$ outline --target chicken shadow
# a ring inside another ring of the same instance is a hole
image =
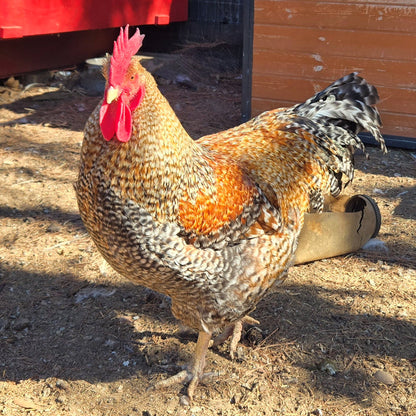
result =
[[[128,282],[95,286],[70,273],[42,274],[4,265],[0,266],[0,348],[2,352],[0,359],[0,380],[17,381],[27,379],[45,379],[52,377],[68,380],[84,380],[90,383],[111,381],[141,377],[148,381],[147,388],[155,377],[165,377],[178,371],[178,362],[187,362],[191,357],[196,337],[184,337],[175,333],[176,323],[163,299],[146,289]],[[332,291],[315,286],[288,283],[266,296],[260,303],[253,316],[261,321],[263,330],[273,336],[265,339],[264,347],[278,348],[290,339],[303,351],[310,351],[309,356],[302,355],[292,363],[311,372],[311,387],[338,396],[346,396],[358,402],[365,396],[370,397],[374,388],[367,372],[358,368],[343,369],[333,377],[316,369],[317,361],[328,357],[348,362],[358,355],[364,359],[371,357],[389,357],[414,363],[415,356],[412,347],[416,338],[416,326],[412,320],[382,316],[375,314],[352,314],[347,308],[329,300],[329,295],[344,298],[366,296],[363,292],[342,288]],[[345,389],[345,376],[350,378],[349,387]],[[209,356],[208,366],[213,354],[220,354],[214,350]]]
[[[383,181],[380,181],[376,189],[371,189],[367,191],[371,195],[375,192],[381,197],[396,203],[398,202],[394,209],[393,214],[406,219],[416,219],[416,209],[414,203],[416,196],[416,187],[403,185],[400,178],[402,177],[409,177],[414,178],[416,175],[415,161],[414,156],[411,151],[392,149],[393,151],[385,155],[380,154],[378,149],[371,147],[370,161],[365,160],[364,155],[359,153],[356,159],[356,168],[371,174],[397,178],[397,186],[391,187],[387,187]],[[377,159],[381,159],[381,163],[371,163]]]
[[[393,211],[394,215],[402,218],[414,220],[416,219],[416,209],[415,205],[416,195],[416,187],[407,187],[403,186],[401,187],[393,188],[388,190],[384,190],[383,197],[388,198],[392,200],[399,200],[399,202]]]

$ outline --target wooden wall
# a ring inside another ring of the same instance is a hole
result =
[[[253,66],[252,71],[252,116],[268,109],[290,105],[302,101],[345,74],[355,71],[377,87],[381,98],[380,109],[384,126],[383,134],[416,138],[416,0],[326,0],[322,1],[308,0],[254,0]]]

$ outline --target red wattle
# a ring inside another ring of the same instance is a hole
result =
[[[125,104],[126,98],[123,94],[115,101],[108,104],[105,100],[100,109],[100,118],[99,116],[101,130],[105,140],[110,141],[115,135],[120,142],[126,142],[130,140],[132,132],[132,113],[140,104],[144,96],[145,88],[140,88],[136,95],[130,100],[128,104]]]
[[[116,131],[116,114],[117,110],[116,106],[112,103],[113,104],[108,104],[104,102],[100,109],[100,118],[99,116],[100,125],[103,136],[107,141],[111,140],[114,135]]]
[[[122,142],[126,142],[130,139],[132,128],[132,123],[131,112],[128,106],[123,103],[121,99],[119,99],[109,104],[103,103],[100,109],[100,125],[103,136],[107,141],[111,140],[116,135],[117,139]]]
[[[118,140],[122,142],[126,142],[130,139],[132,131],[132,117],[130,108],[119,100],[121,102],[120,109],[119,119],[118,120],[116,134]]]

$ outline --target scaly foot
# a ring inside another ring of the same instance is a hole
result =
[[[208,373],[204,374],[203,372],[205,365],[205,357],[212,335],[213,334],[201,331],[199,334],[194,357],[193,363],[190,370],[184,370],[169,378],[158,382],[153,385],[149,390],[168,387],[177,384],[183,384],[188,383],[187,394],[181,401],[183,404],[187,405],[191,403],[194,392],[199,382],[205,378],[212,376],[215,373]]]
[[[241,338],[242,332],[243,324],[257,325],[261,323],[253,318],[247,315],[240,320],[229,326],[220,334],[214,339],[211,346],[217,346],[221,344],[231,336],[230,347],[230,355],[231,359],[234,359],[237,346]]]

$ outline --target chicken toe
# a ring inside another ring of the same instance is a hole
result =
[[[198,384],[201,380],[214,375],[216,373],[204,373],[203,371],[205,367],[205,358],[211,338],[212,334],[207,332],[201,331],[198,337],[195,353],[192,365],[190,369],[184,370],[164,380],[159,381],[149,388],[150,390],[168,387],[177,384],[182,384],[189,383],[187,389],[187,394],[182,401],[185,404],[189,404],[192,402],[193,394]]]
[[[256,325],[261,323],[259,321],[247,315],[226,328],[222,333],[215,337],[215,338],[212,342],[211,347],[215,347],[221,344],[225,341],[231,336],[230,347],[230,356],[232,360],[235,358],[235,354],[238,343],[241,340],[243,324]]]

